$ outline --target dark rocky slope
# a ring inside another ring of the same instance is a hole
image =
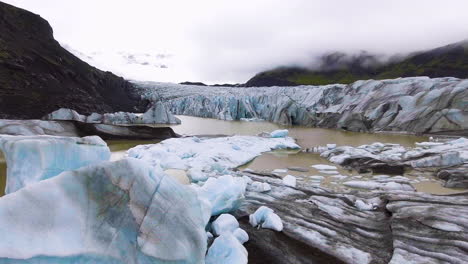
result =
[[[281,67],[259,73],[246,82],[246,86],[250,87],[271,86],[319,85],[340,83],[347,84],[360,80],[373,79],[388,79],[402,77],[425,76],[434,78],[439,77],[447,77],[468,78],[468,41],[460,42],[430,50],[414,53],[404,58],[393,59],[385,63],[381,62],[377,56],[365,52],[355,55],[350,55],[339,52],[332,53],[322,56],[319,60],[318,67],[314,69],[310,69],[298,67]]]
[[[22,9],[0,2],[0,118],[39,118],[59,108],[64,107],[74,109],[81,113],[126,111],[133,112],[138,100],[131,95],[132,84],[109,72],[103,72],[82,61],[63,48],[54,38],[52,29],[47,21],[37,15]]]

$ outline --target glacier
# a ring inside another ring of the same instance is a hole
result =
[[[76,169],[85,166],[109,160],[111,153],[106,143],[100,138],[96,136],[92,136],[80,138],[76,137],[42,136],[12,136],[2,135],[0,138],[0,148],[4,154],[7,164],[7,180],[5,194],[12,193],[26,186],[55,176],[64,171]]]
[[[205,262],[205,255],[207,248],[207,237],[205,229],[207,219],[203,212],[203,206],[192,189],[179,184],[162,172],[137,159],[127,158],[114,162],[104,162],[72,171],[66,171],[55,177],[32,184],[0,198],[0,232],[2,236],[0,243],[0,263],[65,263],[69,264],[98,263],[140,264],[149,263],[200,264]]]
[[[42,119],[48,120],[59,121],[57,120],[76,121],[86,123],[108,124],[113,125],[145,124],[179,124],[182,122],[169,111],[164,103],[160,101],[152,102],[152,104],[145,113],[133,113],[125,112],[107,113],[101,114],[97,113],[93,113],[88,116],[79,114],[74,110],[65,108],[61,108],[46,115]]]
[[[340,84],[317,86],[275,87],[209,87],[150,82],[135,82],[142,97],[151,99],[156,96],[165,102],[171,112],[177,115],[184,115],[214,118],[226,120],[261,119],[287,125],[301,125],[330,128],[336,128],[354,131],[403,131],[413,133],[466,132],[468,128],[468,112],[466,108],[466,99],[468,95],[468,80],[448,77],[444,78],[411,77],[385,80],[372,80],[358,81],[348,85]]]

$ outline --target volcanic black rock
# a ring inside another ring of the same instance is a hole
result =
[[[74,109],[81,113],[126,111],[133,112],[135,107],[138,103],[138,98],[131,95],[132,84],[109,72],[104,72],[93,67],[82,61],[63,48],[54,38],[52,29],[48,22],[39,16],[28,11],[0,2],[0,118],[38,118],[62,107]]]

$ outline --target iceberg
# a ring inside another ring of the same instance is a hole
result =
[[[81,115],[74,110],[65,108],[61,108],[57,110],[52,112],[53,113],[47,114],[44,118],[44,119],[49,120],[71,120],[75,121],[84,122],[86,121],[86,116],[82,115]]]
[[[289,131],[287,130],[275,130],[270,133],[270,136],[273,138],[284,138],[288,136]]]
[[[267,192],[271,190],[271,185],[265,182],[260,182],[254,181],[249,185],[248,190],[255,192]]]
[[[239,224],[236,218],[233,216],[229,214],[222,214],[212,223],[211,227],[214,235],[218,236],[223,234],[224,233],[228,232],[232,233],[237,229],[239,228]]]
[[[246,189],[246,182],[244,178],[240,177],[234,177],[230,175],[224,175],[217,178],[211,176],[201,187],[195,186],[192,187],[197,191],[198,195],[210,203],[211,207],[211,215],[218,215],[224,213],[228,213],[233,211],[239,208],[243,200]]]
[[[328,170],[337,170],[337,168],[338,167],[329,165],[323,164],[319,164],[315,165],[310,166],[316,169],[321,171]]]
[[[385,190],[389,191],[392,190],[413,191],[415,190],[410,184],[402,182],[396,182],[390,181],[386,182],[372,181],[347,181],[342,184],[348,187],[364,189],[375,190],[375,189],[380,190]]]
[[[191,188],[179,184],[170,177],[141,161],[136,159],[128,158],[114,162],[104,162],[72,171],[66,171],[57,176],[25,187],[0,199],[0,232],[2,236],[0,243],[0,263],[65,263],[70,264],[93,263],[116,263],[120,264],[165,263],[195,264],[203,263],[207,247],[206,220],[201,203]]]
[[[249,239],[249,236],[246,231],[240,228],[238,228],[234,230],[233,234],[239,241],[242,244],[246,243]]]
[[[141,122],[144,124],[180,124],[181,120],[176,117],[169,111],[164,103],[160,101],[154,103],[153,104],[141,117]]]
[[[273,210],[265,206],[260,206],[254,213],[249,216],[249,223],[254,227],[260,226],[260,227],[274,230],[279,232],[283,230],[283,226],[282,221],[279,216],[275,214]]]
[[[96,123],[117,125],[126,124],[179,124],[182,122],[171,113],[163,102],[159,101],[153,103],[149,109],[144,113],[139,113],[121,112],[98,114],[100,113],[93,113],[88,116],[82,115],[71,109],[61,108],[43,117],[46,120],[62,120],[75,121],[87,123]]]
[[[209,249],[206,258],[206,264],[248,264],[248,252],[241,243],[233,234],[229,233],[225,233],[215,239],[213,243]]]
[[[56,176],[64,171],[71,170],[109,160],[111,153],[106,143],[100,138],[96,136],[92,136],[80,138],[76,137],[42,136],[8,136],[4,135],[0,137],[0,148],[3,152],[5,156],[7,164],[7,180],[5,194],[12,193],[28,185]]]
[[[360,199],[357,199],[354,204],[356,207],[357,208],[362,211],[370,211],[375,209],[376,207],[377,209],[377,205],[376,205],[372,203],[367,203]]]
[[[292,187],[296,187],[296,177],[295,177],[291,175],[286,175],[282,180],[282,181],[284,185]]]
[[[288,170],[286,169],[275,169],[271,172],[275,174],[282,173],[287,173]]]

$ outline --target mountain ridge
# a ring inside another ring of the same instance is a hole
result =
[[[348,84],[358,80],[373,79],[386,79],[402,77],[427,76],[432,78],[441,77],[447,77],[468,78],[468,39],[460,42],[455,43],[429,50],[412,53],[405,57],[393,58],[386,62],[380,62],[377,56],[365,52],[355,55],[350,55],[339,52],[330,53],[320,57],[319,69],[309,69],[304,67],[290,66],[284,66],[261,72],[257,74],[246,82],[245,86],[249,87],[266,86],[286,86],[309,85],[322,85],[338,83]]]
[[[46,114],[63,107],[71,108],[84,113],[98,112],[133,111],[138,103],[138,99],[132,95],[133,85],[129,82],[109,72],[105,72],[93,67],[81,60],[65,49],[54,39],[52,29],[48,22],[38,15],[5,3],[0,2],[0,61],[0,118],[39,118]]]

